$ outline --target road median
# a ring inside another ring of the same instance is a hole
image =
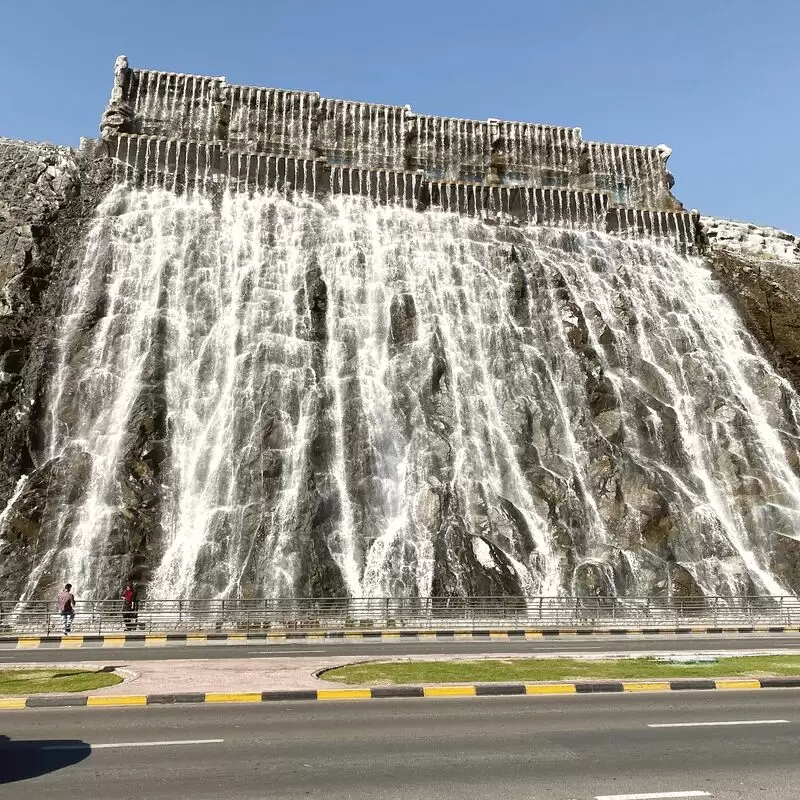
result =
[[[437,684],[507,682],[532,683],[581,680],[654,681],[701,678],[751,680],[761,677],[791,677],[800,674],[800,655],[758,655],[719,657],[687,655],[685,656],[610,658],[597,657],[553,658],[544,657],[522,658],[441,659],[433,660],[396,659],[389,661],[370,661],[344,665],[322,670],[317,674],[321,679],[347,685]]]

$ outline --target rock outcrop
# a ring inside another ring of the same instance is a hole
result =
[[[738,306],[752,333],[781,370],[800,392],[800,238],[789,233],[772,228],[708,217],[702,217],[701,224],[707,238],[706,254],[712,267]]]
[[[78,200],[80,185],[77,153],[69,149],[45,144],[27,143],[0,138],[0,503],[4,504],[20,475],[33,469],[31,415],[37,413],[39,396],[36,363],[42,356],[32,350],[32,342],[42,331],[43,311],[58,253],[65,243],[61,235],[68,206]]]

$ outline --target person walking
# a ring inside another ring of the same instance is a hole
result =
[[[123,618],[126,631],[134,630],[136,626],[136,592],[131,582],[127,582],[121,596],[123,604]]]
[[[57,597],[57,607],[62,619],[63,634],[68,635],[71,631],[72,622],[75,615],[75,600],[71,584],[67,583]]]

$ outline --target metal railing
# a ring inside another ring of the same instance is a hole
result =
[[[218,599],[143,600],[132,614],[124,612],[119,600],[77,600],[72,630],[76,633],[100,633],[127,630],[144,632],[192,630],[203,631],[289,631],[293,630],[348,631],[406,629],[451,629],[547,627],[658,627],[693,626],[748,627],[756,625],[784,626],[800,625],[800,600],[796,597],[745,596],[681,598],[601,597],[337,598]],[[0,600],[0,634],[23,633],[58,633],[62,622],[53,601],[27,601]]]

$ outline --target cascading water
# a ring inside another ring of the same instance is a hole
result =
[[[647,241],[621,240],[594,231],[498,227],[457,215],[375,205],[365,198],[226,193],[219,199],[118,186],[101,205],[65,302],[48,399],[46,462],[72,479],[52,482],[47,542],[21,594],[32,597],[46,581],[66,577],[88,594],[114,592],[132,562],[116,531],[154,518],[151,539],[139,547],[148,559],[150,597],[211,596],[635,593],[785,593],[790,589],[774,556],[779,536],[800,538],[800,399],[758,351],[704,265]],[[145,499],[131,490],[145,457],[157,461],[159,478]]]

